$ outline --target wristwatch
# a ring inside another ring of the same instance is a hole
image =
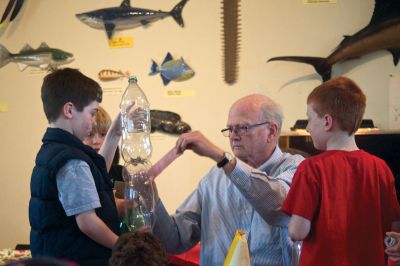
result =
[[[233,156],[228,152],[224,152],[224,157],[221,161],[217,163],[217,167],[220,168],[222,168],[223,167],[233,159]]]

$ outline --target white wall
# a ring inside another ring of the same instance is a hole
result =
[[[284,55],[327,56],[342,39],[342,35],[354,33],[368,23],[375,3],[371,0],[338,0],[338,4],[316,4],[304,5],[301,0],[254,0],[241,2],[241,45],[238,83],[230,86],[224,83],[222,69],[221,1],[201,0],[190,0],[183,11],[185,28],[181,28],[169,17],[146,28],[140,28],[119,32],[117,36],[133,36],[134,48],[109,49],[104,31],[92,29],[78,20],[74,14],[100,8],[119,5],[120,1],[100,0],[70,1],[64,0],[26,0],[22,11],[14,22],[0,32],[0,43],[16,54],[26,43],[35,48],[44,40],[49,46],[59,48],[73,53],[76,60],[67,66],[77,68],[97,81],[97,73],[105,68],[128,70],[138,76],[139,83],[147,95],[153,109],[163,109],[177,112],[196,130],[201,130],[212,140],[225,149],[229,149],[227,140],[222,137],[219,131],[225,125],[228,108],[233,101],[248,93],[263,93],[275,99],[283,105],[286,117],[283,130],[289,130],[296,120],[305,117],[305,99],[309,92],[320,83],[320,79],[309,65],[281,62],[265,63],[270,57]],[[41,144],[41,138],[47,126],[40,99],[40,87],[44,74],[28,69],[21,73],[13,62],[0,69],[0,114],[0,188],[0,208],[2,215],[0,222],[0,248],[13,247],[16,243],[29,243],[28,201],[30,196],[29,184],[35,156]],[[335,67],[336,75],[341,73],[355,80],[367,94],[368,104],[365,117],[373,119],[377,126],[389,130],[388,111],[390,75],[399,75],[399,69],[393,66],[392,57],[385,51],[367,55],[360,59],[340,64]],[[214,162],[188,152],[170,166],[158,179],[159,191],[167,207],[171,212],[182,202]],[[159,76],[148,76],[152,58],[158,62],[162,61],[168,51],[177,57],[183,56],[187,62],[196,72],[195,78],[181,83],[171,82],[168,87],[164,87]],[[117,114],[121,94],[107,94],[107,88],[125,88],[127,80],[108,83],[100,82],[105,90],[103,105],[113,117]],[[155,162],[174,145],[176,138],[157,133],[153,137],[153,162]],[[131,3],[138,7],[169,11],[179,0],[157,1],[136,0]],[[173,98],[164,96],[167,89],[195,92],[195,96]],[[3,12],[8,1],[0,1],[0,11]]]

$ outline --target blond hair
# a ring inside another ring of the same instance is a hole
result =
[[[105,109],[100,106],[99,107],[97,114],[96,112],[95,124],[94,124],[92,129],[92,133],[103,133],[103,134],[107,133],[112,121],[109,115],[105,110]]]

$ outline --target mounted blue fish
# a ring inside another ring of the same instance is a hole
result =
[[[154,75],[160,73],[164,86],[168,85],[171,80],[176,81],[184,81],[189,79],[194,76],[194,72],[184,61],[182,57],[178,60],[174,60],[171,54],[168,52],[161,66],[158,66],[156,62],[152,59],[152,63],[153,61],[149,75]]]
[[[140,26],[146,26],[153,22],[160,20],[168,16],[172,16],[177,23],[184,28],[184,24],[182,16],[182,10],[188,0],[181,0],[170,12],[158,11],[147,9],[137,8],[131,7],[130,0],[123,0],[120,6],[118,7],[105,8],[79,14],[76,14],[77,18],[91,27],[97,29],[105,29],[107,33],[108,38],[111,39],[115,31],[134,28]]]
[[[50,48],[47,44],[43,42],[37,49],[33,49],[31,46],[27,45],[18,53],[14,54],[10,53],[4,46],[0,44],[0,67],[4,66],[10,62],[14,62],[18,64],[20,71],[22,71],[29,66],[34,67],[38,67],[42,69],[57,69],[58,65],[66,64],[70,62],[74,59],[72,54],[56,48]]]

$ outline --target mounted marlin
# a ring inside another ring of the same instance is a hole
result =
[[[351,59],[357,58],[369,53],[385,49],[392,53],[394,65],[397,66],[400,56],[400,0],[376,0],[374,12],[370,22],[368,25],[353,35],[345,37],[335,50],[327,58],[303,56],[284,56],[271,58],[266,62],[275,61],[290,61],[304,63],[312,65],[325,82],[331,78],[332,66],[336,63]]]
[[[120,6],[118,7],[105,8],[79,14],[76,15],[81,21],[93,28],[106,30],[108,38],[111,39],[115,31],[134,28],[140,26],[145,26],[168,16],[172,16],[177,23],[182,27],[185,27],[181,13],[183,8],[187,1],[188,0],[183,0],[176,5],[170,12],[158,11],[147,9],[137,8],[131,7],[130,0],[123,0]]]

